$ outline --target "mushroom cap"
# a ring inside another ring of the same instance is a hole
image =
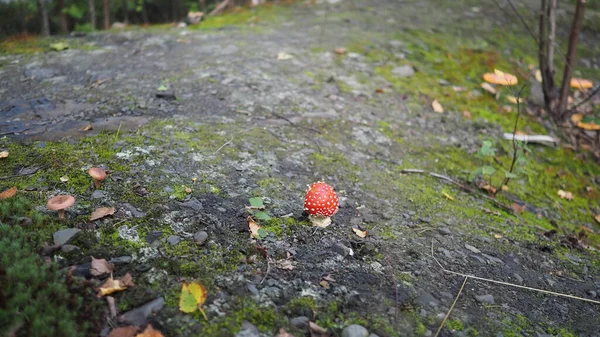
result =
[[[331,186],[323,182],[319,181],[310,185],[308,189],[305,197],[304,210],[308,212],[311,215],[319,215],[329,217],[333,215],[338,211],[339,199]]]
[[[513,75],[508,73],[505,73],[499,70],[495,70],[494,73],[486,73],[483,75],[483,79],[487,82],[489,83],[507,86],[512,86],[518,84],[518,80],[517,80],[516,76]]]
[[[96,180],[103,181],[107,176],[106,172],[102,169],[97,167],[93,167],[88,170],[88,174],[94,179]]]
[[[573,88],[578,89],[588,89],[593,87],[593,82],[585,79],[579,78],[572,78],[570,82],[570,86]]]
[[[48,200],[47,207],[50,210],[62,210],[67,208],[71,206],[75,203],[75,199],[73,196],[69,195],[60,195],[53,197]]]

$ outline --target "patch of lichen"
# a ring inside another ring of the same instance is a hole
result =
[[[237,7],[221,15],[209,16],[204,17],[200,23],[188,26],[188,28],[192,30],[212,30],[227,27],[248,27],[256,30],[262,23],[275,21],[281,18],[285,10],[285,6],[273,6],[269,4],[253,8]]]

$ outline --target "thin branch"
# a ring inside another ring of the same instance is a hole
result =
[[[267,269],[265,274],[261,281],[260,280],[259,284],[262,284],[266,279],[269,274],[271,267],[271,258],[267,256]]]
[[[548,40],[548,70],[550,74],[554,77],[555,73],[554,64],[554,56],[556,33],[556,16],[557,0],[550,0],[549,11],[549,31],[550,29]]]
[[[571,109],[567,111],[567,115],[569,115],[574,112],[577,108],[591,100],[593,97],[594,96],[600,92],[600,86],[598,86],[584,99],[576,104]]]
[[[527,22],[516,8],[512,2],[513,1],[508,0],[507,2],[519,19],[536,42],[537,43],[539,44],[540,42],[536,37],[534,32],[531,28],[527,23]]]
[[[523,289],[529,290],[552,295],[593,303],[600,304],[600,301],[590,299],[567,294],[560,293],[541,289],[513,284],[508,282],[500,281],[495,280],[457,272],[451,270],[445,269],[442,265],[437,259],[434,254],[433,240],[432,239],[431,250],[431,256],[438,265],[444,272],[478,280],[508,286]]]
[[[465,276],[464,280],[460,288],[458,293],[455,298],[452,304],[441,323],[434,337],[436,337],[439,335],[447,320],[455,306],[469,278],[468,276]]]

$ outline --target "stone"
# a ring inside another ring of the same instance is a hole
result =
[[[126,212],[131,213],[132,216],[137,218],[138,217],[144,217],[146,214],[143,212],[142,212],[134,206],[128,203],[124,203],[120,205]]]
[[[247,288],[252,295],[257,296],[259,295],[259,291],[255,285],[251,283],[249,283],[248,285],[247,283]]]
[[[123,256],[119,257],[113,258],[109,261],[111,264],[126,264],[131,262],[132,260],[132,256]]]
[[[446,227],[442,227],[444,228],[439,228],[438,231],[440,234],[445,235],[451,235],[452,233],[450,229]]]
[[[105,195],[103,191],[101,190],[96,190],[91,194],[90,198],[93,199],[101,199],[105,197]]]
[[[396,67],[390,72],[394,75],[400,77],[412,77],[415,73],[414,69],[412,66],[408,65],[404,65],[402,66]]]
[[[304,316],[297,316],[299,317],[292,318],[290,321],[291,325],[295,326],[295,327],[303,329],[307,327],[309,323],[310,319],[308,317]]]
[[[369,333],[367,329],[360,325],[354,324],[343,329],[341,336],[344,337],[368,337]]]
[[[167,243],[171,244],[169,245],[174,245],[178,244],[181,240],[181,237],[180,237],[176,235],[172,235],[167,238]]]
[[[475,296],[477,301],[481,302],[479,303],[490,304],[495,304],[495,301],[493,296],[489,294],[485,294],[487,295],[477,295]]]
[[[189,200],[185,202],[180,203],[181,206],[187,208],[189,208],[195,211],[200,211],[203,207],[202,203],[194,197]]]
[[[80,249],[78,246],[67,244],[63,245],[62,244],[61,251],[65,253],[69,253],[80,250]]]
[[[245,321],[242,322],[241,330],[237,333],[236,333],[235,337],[261,337],[260,333],[256,327],[249,322]]]
[[[481,251],[475,247],[468,244],[465,244],[465,248],[476,254],[481,253]]]
[[[197,245],[203,245],[207,239],[208,237],[208,233],[205,231],[199,231],[194,234],[194,240]]]
[[[74,228],[67,228],[69,229],[60,230],[54,233],[53,235],[54,243],[59,246],[66,244],[77,234],[80,232],[80,229]]]
[[[139,326],[144,326],[147,322],[148,318],[154,315],[158,312],[164,307],[165,303],[164,297],[160,297],[141,306],[131,310],[125,313],[118,317],[118,322],[124,324]]]

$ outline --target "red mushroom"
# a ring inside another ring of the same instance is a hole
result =
[[[88,170],[88,174],[94,179],[94,185],[96,189],[99,189],[101,185],[102,181],[104,181],[105,180],[107,176],[106,171],[101,168],[93,167]]]
[[[75,198],[70,195],[59,195],[49,199],[46,207],[50,210],[54,210],[58,211],[58,215],[59,219],[64,219],[65,209],[72,206],[75,202]]]
[[[309,186],[305,197],[304,210],[309,213],[309,218],[314,225],[320,227],[326,227],[331,224],[331,217],[338,211],[339,199],[331,186],[323,182],[316,182]]]

